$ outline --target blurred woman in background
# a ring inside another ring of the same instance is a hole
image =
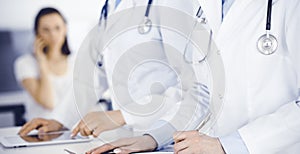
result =
[[[44,8],[40,10],[35,19],[34,26],[35,37],[33,54],[27,54],[18,58],[15,63],[15,74],[17,79],[22,85],[30,97],[28,102],[26,102],[26,119],[30,120],[37,117],[42,118],[51,118],[51,114],[55,108],[63,102],[69,101],[67,96],[72,90],[72,71],[73,63],[70,57],[71,52],[69,48],[66,33],[67,35],[66,21],[60,12],[54,8]],[[62,127],[59,124],[58,127]]]

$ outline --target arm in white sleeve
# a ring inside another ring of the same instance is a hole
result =
[[[200,66],[197,68],[199,76],[196,78],[195,72],[191,66],[182,60],[182,55],[169,52],[166,49],[166,54],[168,58],[170,65],[177,70],[181,82],[176,86],[171,87],[172,91],[166,91],[164,94],[171,97],[175,90],[178,94],[182,93],[182,96],[172,102],[173,104],[171,108],[160,118],[160,121],[166,121],[165,127],[170,128],[171,126],[177,131],[195,130],[200,123],[205,118],[209,111],[209,106],[210,94],[208,86],[208,72],[205,66]],[[168,140],[158,140],[164,137],[167,138],[173,135],[174,131],[165,131],[163,128],[162,131],[163,137],[156,137],[158,130],[151,130],[147,132],[155,139],[158,144],[158,148],[160,148],[168,144],[169,144]],[[158,125],[157,123],[154,123],[153,126]]]
[[[275,112],[271,114],[263,116],[249,123],[245,126],[238,130],[247,147],[250,153],[275,153],[285,149],[300,141],[299,127],[300,129],[300,121],[296,119],[300,118],[300,108],[295,102],[291,102],[286,104],[281,107]]]
[[[173,141],[173,133],[176,132],[176,129],[169,123],[166,121],[160,120],[156,122],[151,126],[151,127],[150,131],[146,132],[145,135],[149,135],[152,136],[157,143],[158,147],[155,149],[159,150],[163,148],[163,147],[172,143]]]
[[[192,130],[196,129],[200,122],[204,119],[207,114],[209,107],[209,94],[206,89],[201,92],[197,92],[193,90],[189,90],[183,98],[182,102],[178,102],[174,104],[174,107],[169,110],[161,119],[153,124],[150,130],[146,133],[152,136],[156,140],[158,147],[156,148],[160,149],[165,146],[171,143],[174,131]]]
[[[62,124],[66,127],[70,129],[84,116],[91,110],[96,106],[98,100],[98,96],[96,96],[95,91],[97,91],[100,95],[106,90],[105,87],[96,89],[89,85],[87,85],[87,83],[78,82],[73,84],[75,87],[76,85],[79,90],[71,90],[65,93],[66,96],[65,99],[61,101],[59,105],[55,108],[52,114],[52,119],[56,120]]]
[[[80,115],[79,111],[75,102],[73,93],[70,91],[71,92],[67,92],[66,95],[65,99],[53,110],[51,118],[59,122],[65,127],[69,129],[71,129],[75,124],[79,119],[80,121]]]
[[[186,63],[183,59],[182,53],[175,51],[167,46],[164,49],[168,62],[173,69],[177,71],[177,80],[180,81],[177,85],[169,88],[165,93],[165,95],[171,97],[174,93],[181,94],[176,100],[173,100],[172,105],[164,115],[157,122],[153,123],[151,129],[146,133],[152,136],[156,141],[159,149],[171,143],[174,131],[195,130],[200,123],[205,117],[208,113],[209,109],[209,102],[210,96],[209,89],[207,86],[208,82],[207,78],[208,73],[205,66],[201,65],[201,69],[199,73],[202,78],[201,79],[197,78],[193,69],[191,65]],[[177,37],[170,33],[162,31],[163,38],[165,43],[176,43],[174,42],[167,42]],[[186,42],[184,41],[178,41],[177,46],[178,49],[184,49],[185,44],[181,44],[180,42]],[[160,125],[162,127],[156,127]],[[164,124],[161,122],[164,121]]]
[[[65,108],[64,113],[68,114],[68,111],[73,114],[79,115],[79,118],[81,118],[98,102],[99,98],[108,88],[107,80],[106,77],[106,73],[104,67],[98,67],[97,63],[98,59],[97,58],[97,54],[99,49],[97,44],[101,41],[101,35],[97,26],[88,34],[88,35],[82,44],[77,54],[74,66],[73,79],[73,100],[71,109]],[[71,115],[66,115],[67,117]]]

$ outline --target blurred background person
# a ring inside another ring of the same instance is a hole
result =
[[[22,82],[16,80],[15,75],[14,63],[16,62],[16,59],[22,55],[34,53],[34,41],[36,37],[33,28],[33,24],[38,12],[45,7],[52,7],[58,9],[65,19],[67,19],[67,27],[68,43],[69,47],[72,52],[72,57],[76,58],[77,51],[86,35],[98,22],[99,12],[99,6],[105,1],[92,0],[88,3],[81,1],[63,0],[65,1],[55,0],[36,1],[26,0],[24,1],[13,0],[9,1],[0,1],[0,19],[1,17],[0,26],[0,81],[1,85],[0,90],[0,119],[5,119],[0,122],[0,127],[23,126],[26,121],[24,119],[25,112],[28,113],[27,102],[33,100],[21,83]],[[58,103],[52,111],[52,115],[49,119],[55,119],[66,126],[71,126],[72,122],[69,118],[75,119],[79,117],[77,108],[73,111],[73,106],[76,107],[75,101],[68,101],[67,97],[73,96],[73,92],[67,91],[64,94],[65,100]],[[89,99],[89,101],[76,101],[79,102],[94,102],[95,103],[99,100],[95,98],[93,100]],[[79,12],[73,9],[80,7],[82,11]],[[25,119],[29,120],[27,114]],[[48,123],[50,126],[49,121],[44,123]],[[65,102],[72,102],[70,103],[63,103]],[[73,105],[71,108],[69,104]],[[25,111],[25,105],[27,109]]]
[[[98,106],[96,110],[103,110],[103,104],[99,103],[97,105],[98,98],[91,98],[85,101],[75,99],[73,81],[74,83],[73,75],[75,59],[68,46],[66,20],[58,10],[54,8],[47,7],[40,10],[35,19],[34,29],[35,33],[34,52],[32,53],[23,55],[16,60],[15,65],[15,72],[17,80],[20,82],[30,97],[31,101],[26,104],[27,116],[27,123],[23,125],[19,132],[20,135],[25,135],[33,130],[37,129],[39,133],[43,133],[65,129],[70,129],[80,118],[80,113],[84,114],[89,110],[96,106]]]
[[[60,12],[54,8],[47,7],[40,10],[35,19],[34,24],[35,40],[34,42],[33,53],[23,55],[15,61],[15,75],[17,80],[23,87],[31,98],[26,104],[26,119],[30,120],[37,117],[44,118],[49,118],[54,108],[60,103],[65,101],[70,97],[66,97],[66,92],[71,91],[72,89],[72,71],[73,61],[70,56],[71,52],[68,45],[66,21]]]

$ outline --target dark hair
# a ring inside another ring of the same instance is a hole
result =
[[[64,17],[62,15],[57,9],[49,7],[47,7],[42,9],[38,12],[38,13],[35,19],[34,25],[34,29],[36,36],[38,32],[38,30],[39,22],[40,18],[46,15],[55,13],[61,16],[61,17],[66,24],[66,21]],[[71,52],[68,45],[67,36],[65,36],[65,42],[63,43],[62,50],[62,54],[66,55],[70,55],[71,53]]]

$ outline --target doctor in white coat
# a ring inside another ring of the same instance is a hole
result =
[[[222,0],[213,0],[209,1],[199,0],[214,33],[214,37],[222,56],[225,69],[226,90],[223,109],[216,123],[208,135],[200,134],[196,131],[184,132],[178,132],[173,136],[176,143],[174,147],[175,153],[251,153],[255,154],[272,153],[299,153],[300,149],[300,106],[299,102],[300,84],[300,44],[299,40],[300,32],[298,28],[300,24],[300,0],[273,0],[272,7],[271,34],[277,38],[278,44],[277,50],[272,55],[265,55],[259,52],[257,46],[257,42],[260,36],[266,33],[265,30],[268,0],[248,0],[238,1],[226,0],[222,7]]]
[[[196,96],[194,95],[195,91],[193,89],[195,85],[192,84],[196,81],[194,73],[190,64],[185,62],[183,58],[183,51],[187,44],[186,38],[173,38],[178,35],[177,31],[171,31],[159,29],[160,31],[161,38],[156,36],[156,38],[162,39],[163,43],[169,44],[178,50],[174,52],[170,50],[166,50],[167,46],[165,46],[163,53],[165,53],[169,64],[180,73],[181,80],[183,85],[184,99],[177,101],[166,101],[166,105],[168,108],[162,112],[160,111],[150,118],[146,118],[142,116],[127,116],[123,113],[125,119],[126,123],[132,120],[126,120],[130,117],[135,119],[135,124],[142,124],[150,129],[145,132],[143,136],[141,136],[125,139],[118,140],[117,142],[110,144],[106,144],[90,151],[87,153],[100,153],[118,147],[124,147],[123,152],[128,153],[139,151],[151,151],[155,149],[160,149],[172,142],[173,133],[177,130],[191,130],[196,129],[197,126],[201,121],[203,117],[203,113],[206,113],[208,98],[209,97],[207,93],[201,90],[196,92]],[[194,29],[190,29],[187,27],[193,27],[194,21],[192,17],[197,13],[199,6],[197,1],[191,1],[187,2],[180,0],[154,0],[151,12],[159,13],[159,11],[166,11],[163,18],[159,17],[160,22],[164,22],[163,25],[168,25],[169,23],[176,22],[177,26],[169,25],[169,27],[180,27],[182,31],[187,31],[187,35]],[[175,86],[173,87],[169,87],[166,91],[165,96],[176,98],[176,93],[174,93]],[[170,19],[170,15],[168,11],[171,11],[172,15],[181,15],[184,21],[178,21],[179,18],[174,18]],[[163,6],[169,9],[165,10],[161,8],[157,10],[156,5]],[[117,42],[120,46],[127,42],[125,40]],[[157,19],[151,16],[151,19],[155,25]],[[116,50],[118,47],[112,45],[112,50]],[[138,42],[142,40],[142,38],[133,41]],[[113,54],[111,49],[110,53],[106,52],[105,54]],[[149,123],[150,121],[151,125],[145,125],[145,123]],[[161,74],[160,72],[156,71],[157,75]],[[142,74],[145,77],[150,75]],[[204,86],[199,89],[206,89]],[[176,78],[171,78],[172,82]],[[148,34],[142,37],[148,37]],[[181,42],[176,42],[177,40],[181,40]],[[153,68],[158,66],[152,65]],[[186,26],[182,26],[183,22]],[[153,29],[154,33],[157,29]],[[120,25],[123,22],[119,21]],[[177,77],[175,76],[168,76],[170,77]],[[174,10],[168,10],[171,8]],[[152,70],[148,68],[147,70]],[[114,53],[121,54],[116,52]],[[166,95],[171,94],[173,95]]]
[[[96,78],[100,80],[100,87],[108,88],[112,95],[112,101],[113,111],[103,112],[94,112],[87,114],[73,130],[73,136],[80,132],[83,135],[91,135],[98,136],[101,132],[119,127],[127,124],[137,132],[151,134],[143,137],[150,139],[155,138],[159,146],[169,143],[172,139],[172,135],[178,128],[169,124],[170,115],[177,114],[175,109],[173,113],[167,112],[171,109],[178,107],[182,98],[191,85],[181,84],[186,81],[186,76],[194,76],[190,65],[182,68],[180,72],[176,72],[169,63],[161,42],[161,36],[157,27],[153,26],[151,31],[146,34],[139,34],[135,26],[143,20],[146,9],[139,7],[147,5],[148,0],[141,1],[137,0],[130,0],[126,1],[121,1],[118,7],[112,12],[108,14],[107,21],[102,20],[100,30],[96,28],[91,32],[92,36],[88,41],[87,48],[94,46],[102,55],[100,71]],[[82,81],[90,82],[89,85],[93,86],[93,69],[99,69],[92,66],[96,64],[83,65],[90,55],[87,53],[81,53],[86,58],[79,58],[75,65],[75,78]],[[188,109],[191,114],[188,116],[177,116],[186,124],[179,126],[188,128],[189,130],[194,129],[200,120],[192,117],[197,116],[196,112],[202,113],[196,110],[199,103],[194,101],[186,102],[184,107]],[[160,132],[161,128],[171,128],[172,130],[167,137],[161,137]],[[153,23],[157,22],[155,16],[156,11],[150,10],[151,19]],[[82,91],[80,84],[74,92],[78,91],[78,96]],[[126,27],[130,23],[134,24],[134,28]],[[112,0],[107,3],[114,7],[113,0]],[[184,72],[183,69],[190,69],[190,72]],[[160,1],[153,1],[153,5],[158,3]],[[131,73],[131,78],[127,78],[129,73]],[[127,7],[132,9],[124,11]],[[128,91],[131,95],[125,95]],[[207,98],[207,92],[203,96]],[[142,13],[135,13],[140,10]],[[153,140],[154,148],[156,143]],[[131,96],[135,100],[130,100]],[[138,67],[132,67],[133,64]]]

